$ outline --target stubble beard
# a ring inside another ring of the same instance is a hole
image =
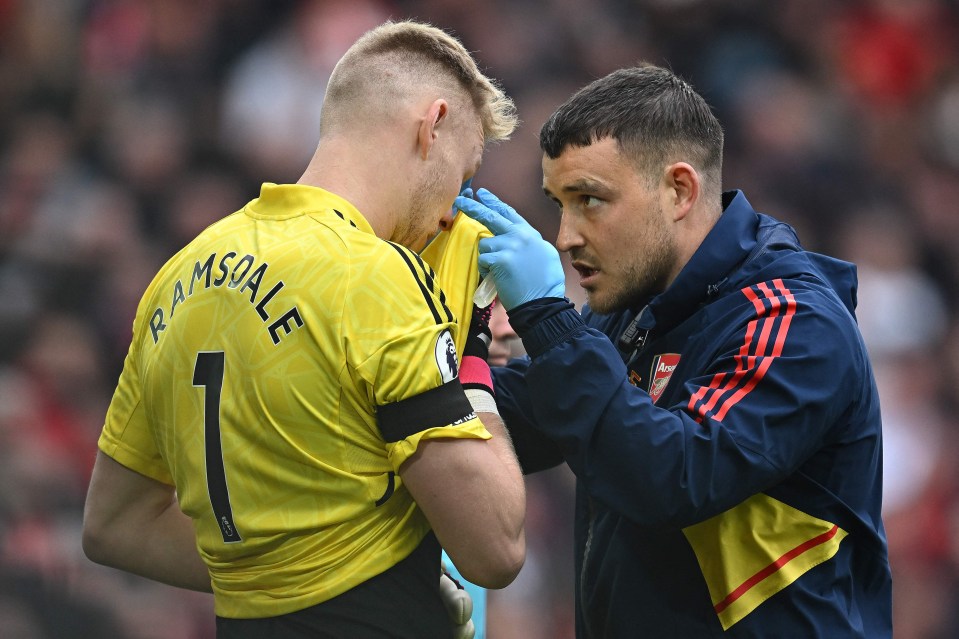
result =
[[[412,191],[408,213],[397,225],[394,235],[394,241],[412,250],[419,251],[424,247],[413,245],[422,243],[436,230],[442,213],[436,210],[435,202],[440,176],[437,172],[432,172],[422,178]]]
[[[643,240],[642,245],[649,248],[626,266],[621,277],[613,283],[613,288],[604,292],[596,292],[586,291],[587,301],[592,311],[599,314],[606,314],[628,310],[637,310],[641,305],[645,305],[652,297],[664,291],[666,287],[671,268],[677,258],[678,251],[675,239],[664,225],[656,224],[651,227],[649,232]]]

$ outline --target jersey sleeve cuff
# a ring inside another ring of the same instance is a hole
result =
[[[175,485],[172,476],[161,461],[148,459],[110,437],[107,433],[103,432],[98,441],[98,447],[101,452],[128,469],[167,485]]]

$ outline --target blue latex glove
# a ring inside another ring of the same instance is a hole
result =
[[[481,239],[479,243],[479,274],[484,277],[488,273],[492,276],[500,299],[507,311],[532,300],[548,297],[564,298],[565,294],[565,276],[557,250],[548,242],[513,209],[486,189],[479,189],[476,194],[477,200],[462,196],[456,198],[455,207],[482,224],[493,233],[493,237]]]

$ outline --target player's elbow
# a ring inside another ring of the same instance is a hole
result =
[[[456,564],[460,571],[467,580],[479,586],[490,589],[501,589],[512,583],[520,571],[525,561],[526,553],[525,540],[522,536],[517,540],[499,545],[494,552],[475,557],[462,568]]]
[[[525,541],[513,544],[510,548],[504,550],[499,559],[493,566],[488,575],[488,583],[483,587],[494,589],[504,588],[514,581],[524,564],[526,555],[525,548]]]
[[[84,521],[82,532],[82,548],[84,553],[89,560],[99,564],[105,564],[107,560],[108,545],[101,531],[87,521]]]
[[[95,563],[110,566],[114,565],[115,561],[116,540],[111,538],[108,527],[86,517],[83,523],[81,543],[83,551],[87,558]]]

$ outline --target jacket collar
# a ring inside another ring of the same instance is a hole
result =
[[[668,288],[662,293],[652,298],[645,312],[652,315],[651,319],[659,329],[667,329],[686,319],[703,302],[717,294],[735,268],[744,262],[756,246],[759,217],[740,190],[723,193],[723,212],[700,246]]]

